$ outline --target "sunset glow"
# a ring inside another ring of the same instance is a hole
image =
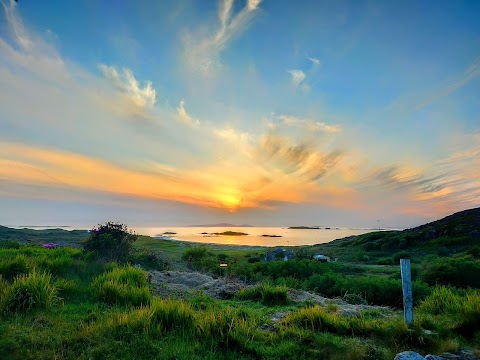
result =
[[[132,224],[162,225],[167,221],[177,225],[208,221],[270,225],[327,223],[342,226],[372,226],[380,220],[385,226],[398,227],[415,225],[452,212],[479,205],[480,193],[480,79],[479,25],[471,8],[442,3],[434,15],[420,4],[410,3],[416,9],[398,9],[406,4],[377,3],[358,8],[356,1],[328,6],[312,1],[285,4],[277,1],[159,2],[130,2],[120,9],[108,9],[99,4],[1,1],[0,46],[0,216],[6,224],[58,222],[73,224],[121,217]],[[430,13],[427,19],[416,18],[415,13]],[[69,28],[61,17],[69,13]],[[424,25],[427,31],[413,31]]]

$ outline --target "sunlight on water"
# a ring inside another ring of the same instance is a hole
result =
[[[157,227],[145,227],[143,228],[132,228],[137,234],[141,234],[169,239],[205,243],[211,243],[235,245],[268,246],[287,246],[310,245],[323,243],[353,235],[358,235],[374,231],[376,231],[371,229],[342,229],[338,228],[324,229],[292,229],[277,227]],[[221,233],[225,231],[243,232],[249,235],[232,236],[220,235],[212,235],[212,233]],[[265,237],[261,235],[278,235],[282,237]],[[165,232],[172,232],[176,234],[168,234],[164,235]],[[201,234],[205,232],[209,234]]]

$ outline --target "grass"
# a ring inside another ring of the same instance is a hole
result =
[[[34,269],[30,274],[18,275],[10,285],[2,281],[0,297],[0,314],[24,313],[36,309],[49,309],[60,302],[58,295],[58,290],[52,282],[52,277],[49,273],[39,272]]]
[[[234,299],[226,301],[215,300],[201,293],[188,300],[166,299],[153,295],[145,271],[136,267],[102,263],[77,249],[65,248],[50,250],[35,246],[16,245],[10,240],[3,247],[0,239],[0,301],[2,312],[0,324],[0,359],[245,359],[391,359],[400,351],[415,349],[423,354],[457,350],[465,346],[480,351],[480,290],[445,287],[415,281],[414,298],[419,301],[414,310],[415,324],[409,328],[403,323],[402,311],[367,310],[352,316],[343,316],[340,307],[331,303],[321,307],[312,302],[296,303],[289,301],[287,287],[315,290],[328,296],[343,296],[346,292],[357,295],[371,303],[398,304],[401,299],[398,277],[398,265],[376,265],[380,258],[391,264],[399,257],[411,256],[415,279],[421,279],[425,269],[424,262],[436,263],[415,250],[403,254],[402,241],[412,241],[432,231],[423,229],[416,232],[397,233],[375,234],[329,245],[328,250],[356,261],[322,264],[301,257],[295,261],[268,263],[262,261],[263,252],[257,248],[222,246],[207,246],[205,252],[191,244],[141,237],[136,244],[138,250],[130,260],[147,268],[179,265],[183,254],[187,254],[188,260],[209,270],[209,266],[217,268],[220,261],[228,263],[228,273],[260,284],[240,291]],[[468,261],[470,267],[476,264],[475,252],[465,259],[461,252],[450,256],[449,268]],[[273,327],[275,323],[271,316],[278,313],[286,314],[275,326],[274,331],[263,331],[260,326],[266,323]],[[448,248],[460,246],[459,242],[439,237],[435,240]],[[365,250],[367,242],[373,242],[378,249]],[[394,243],[394,250],[380,249]],[[431,246],[423,239],[420,244]]]
[[[240,300],[249,300],[258,301],[265,305],[285,305],[289,303],[287,288],[284,286],[275,286],[265,283],[258,286],[251,288],[243,288],[237,293],[236,298]]]
[[[93,294],[100,300],[109,304],[129,304],[134,306],[147,305],[152,299],[148,285],[147,279],[147,275],[143,270],[130,266],[125,267],[115,267],[109,271],[102,274],[95,278],[92,283]]]

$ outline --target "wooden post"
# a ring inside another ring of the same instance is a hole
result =
[[[405,323],[410,326],[413,322],[413,302],[412,289],[411,274],[410,259],[400,259],[401,274],[402,282],[403,297],[404,309],[404,313]]]

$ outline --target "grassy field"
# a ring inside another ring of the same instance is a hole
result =
[[[346,317],[340,315],[338,305],[319,306],[308,302],[294,303],[288,299],[286,287],[267,284],[241,291],[235,299],[225,301],[215,300],[201,293],[188,300],[163,299],[152,294],[145,271],[134,267],[98,262],[88,254],[72,248],[46,249],[34,245],[0,249],[1,296],[0,359],[153,359],[203,359],[308,358],[343,359],[392,359],[396,352],[407,349],[418,349],[423,352],[453,351],[463,346],[475,347],[480,341],[480,291],[437,287],[416,307],[416,325],[409,330],[402,322],[402,312],[363,311],[356,316]],[[263,324],[272,325],[271,316],[279,312],[286,314],[275,326],[273,330],[260,330]],[[432,335],[425,334],[424,330],[434,331]]]
[[[122,265],[98,260],[93,254],[81,251],[78,233],[51,231],[30,237],[30,231],[0,229],[0,359],[320,359],[392,359],[399,351],[414,350],[423,354],[453,352],[465,347],[480,351],[480,299],[478,238],[476,234],[478,223],[471,224],[471,212],[465,216],[402,232],[372,233],[319,246],[294,248],[295,260],[263,262],[264,249],[221,245],[204,245],[139,237],[127,263]],[[200,290],[182,298],[156,295],[147,271],[165,269],[208,273],[215,277],[225,276],[246,280],[248,285],[227,300],[213,299]],[[398,259],[411,257],[415,306],[413,326],[407,327],[403,322],[401,286]],[[332,298],[342,298],[348,302],[300,300],[292,299],[292,289]],[[322,263],[310,259],[317,252],[338,258],[338,262]],[[55,249],[45,249],[39,244],[52,241],[52,236],[65,246]],[[388,306],[388,308],[368,307],[361,304]],[[220,269],[219,263],[228,263],[227,269]],[[342,303],[355,308],[353,314]]]

